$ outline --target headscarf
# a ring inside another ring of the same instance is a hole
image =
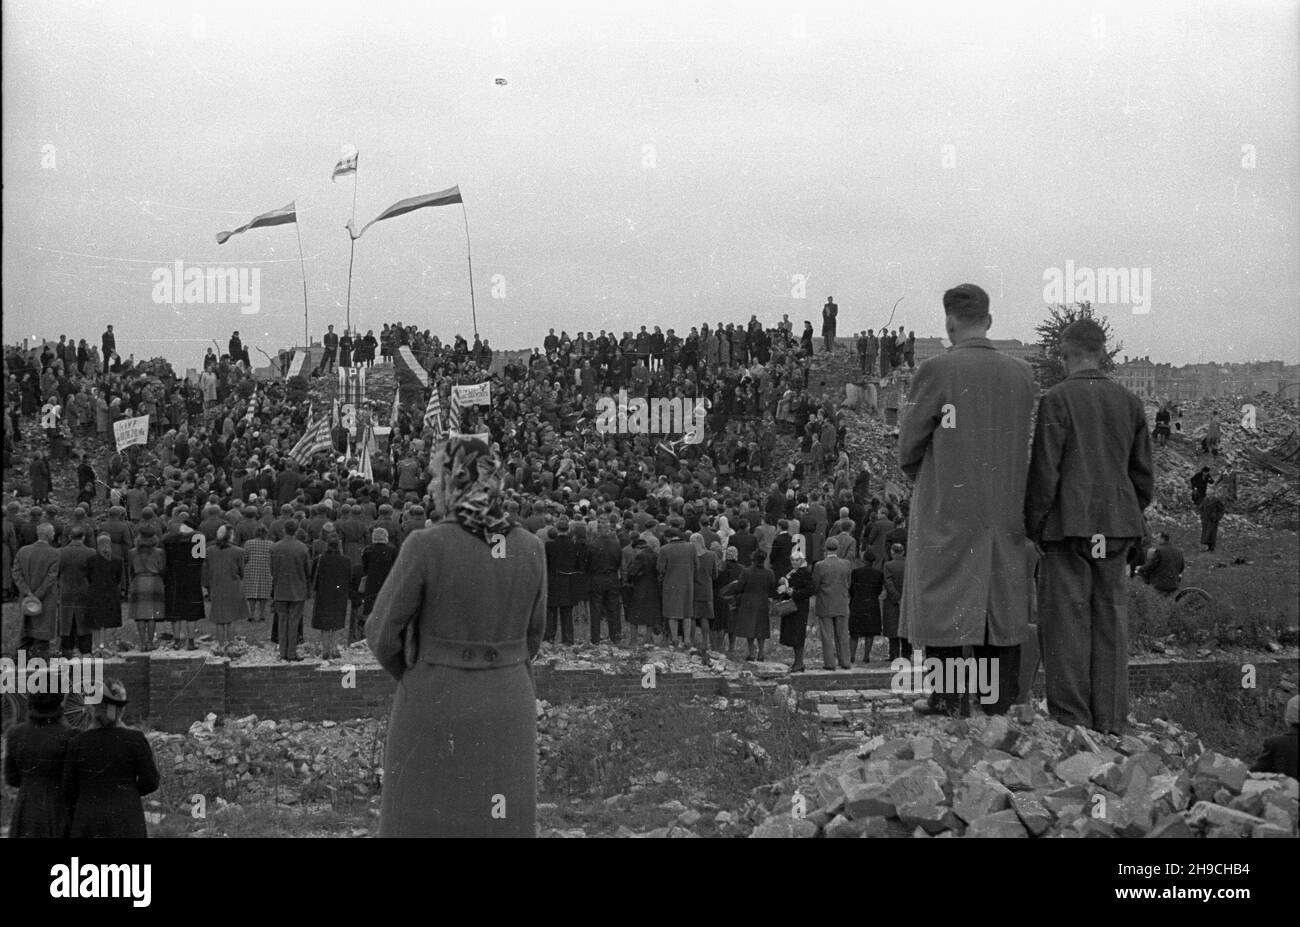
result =
[[[514,523],[504,511],[504,497],[502,491],[502,466],[499,456],[480,439],[462,436],[452,436],[440,447],[430,464],[432,478],[431,487],[440,512],[458,522],[464,529],[490,544],[491,534],[508,532]]]
[[[690,540],[695,549],[698,554],[702,555],[708,552],[703,536],[699,532],[690,534]]]

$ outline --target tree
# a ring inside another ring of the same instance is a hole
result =
[[[1101,370],[1107,373],[1115,368],[1115,357],[1123,346],[1121,342],[1115,341],[1107,318],[1096,314],[1090,302],[1084,301],[1069,305],[1057,304],[1049,307],[1047,318],[1034,329],[1039,337],[1038,345],[1039,353],[1028,359],[1035,371],[1036,379],[1040,388],[1047,389],[1062,381],[1066,376],[1061,349],[1061,334],[1067,326],[1078,319],[1089,318],[1097,322],[1105,334],[1108,348],[1102,359]]]

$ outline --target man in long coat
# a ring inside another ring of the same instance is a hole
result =
[[[1198,505],[1201,523],[1201,535],[1200,542],[1208,552],[1214,552],[1217,542],[1217,533],[1219,524],[1225,512],[1225,504],[1212,487],[1206,486],[1204,497]]]
[[[57,635],[59,588],[59,552],[53,545],[55,527],[47,522],[36,525],[37,540],[32,544],[20,548],[15,558],[13,570],[13,580],[21,596],[33,595],[42,601],[42,609],[40,615],[32,616],[22,611],[23,623],[19,649],[27,651],[32,656],[46,656],[50,643]]]
[[[296,538],[298,523],[291,519],[285,524],[285,536],[271,546],[270,553],[272,580],[272,599],[278,633],[279,655],[282,660],[297,661],[302,658],[297,654],[298,634],[309,589],[310,553],[306,545]]]
[[[575,643],[574,636],[573,607],[578,603],[575,594],[576,581],[579,573],[579,556],[577,546],[570,534],[568,518],[561,517],[556,523],[556,537],[545,542],[547,577],[546,625],[543,640],[548,643],[554,643],[558,620],[561,642],[565,646],[571,646]]]
[[[83,526],[74,526],[69,531],[69,543],[59,550],[59,632],[63,655],[71,659],[76,653],[89,654],[91,650],[92,628],[87,609],[90,579],[89,562],[98,556],[95,550],[85,545],[86,532]]]
[[[986,335],[991,323],[986,292],[970,283],[946,291],[943,301],[951,350],[922,364],[915,375],[897,446],[901,470],[916,481],[910,509],[900,636],[925,647],[927,658],[962,659],[962,647],[973,647],[975,660],[988,661],[998,680],[997,701],[983,705],[986,712],[1003,713],[1015,702],[1018,692],[1019,646],[1028,634],[1030,582],[1024,552],[1024,499],[1035,388],[1032,368],[1023,361],[998,352]],[[954,713],[967,711],[964,693],[935,691],[924,711]]]
[[[663,617],[675,623],[668,628],[671,641],[675,639],[679,626],[685,640],[689,641],[692,636],[685,624],[693,619],[694,579],[698,557],[694,546],[685,541],[678,529],[670,527],[666,533],[666,540],[657,553],[657,567],[661,590],[661,604]]]
[[[1038,414],[1025,508],[1027,533],[1044,551],[1039,566],[1038,625],[1043,648],[1049,714],[1062,724],[1082,726],[1104,732],[1121,733],[1128,713],[1126,563],[1129,546],[1139,543],[1145,528],[1142,512],[1155,496],[1151,441],[1142,401],[1099,370],[1105,351],[1105,331],[1092,319],[1081,319],[1066,327],[1061,338],[1067,378],[1043,395]]]

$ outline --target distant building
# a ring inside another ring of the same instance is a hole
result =
[[[945,339],[934,337],[921,338],[917,337],[915,345],[915,360],[918,364],[924,360],[943,353],[949,348]],[[1038,353],[1037,345],[1024,343],[1015,339],[991,339],[997,349],[1014,357],[1026,360]]]

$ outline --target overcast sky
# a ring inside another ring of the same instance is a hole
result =
[[[883,325],[901,295],[894,324],[941,335],[943,289],[967,280],[991,293],[995,336],[1030,339],[1045,310],[1044,273],[1055,267],[1150,271],[1149,313],[1122,303],[1102,306],[1128,353],[1164,361],[1300,359],[1300,22],[1296,2],[715,4],[710,2],[500,6],[490,4],[85,2],[18,0],[3,5],[3,315],[6,343],[31,335],[97,338],[113,322],[120,350],[197,367],[209,338],[224,344],[233,328],[267,352],[303,339],[303,287],[294,225],[252,230],[218,247],[214,234],[296,201],[313,337],[345,318],[353,178],[329,179],[344,144],[359,149],[358,226],[401,198],[461,185],[472,241],[479,331],[500,349],[538,344],[548,328],[620,331],[649,323],[684,331],[701,320],[816,319],[828,294],[840,305],[840,332]],[[425,209],[374,225],[356,245],[351,318],[363,331],[399,317],[442,334],[472,333],[464,225],[459,206]],[[261,308],[155,303],[153,273],[180,260],[187,266],[260,269]]]

